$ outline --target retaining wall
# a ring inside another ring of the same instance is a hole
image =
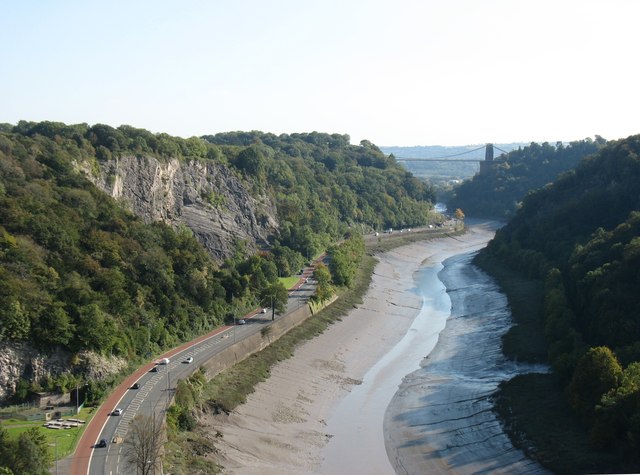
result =
[[[232,346],[222,351],[200,366],[204,371],[207,379],[213,378],[217,374],[243,360],[252,354],[261,350],[293,328],[312,316],[312,312],[309,305],[305,304],[292,312],[287,314],[268,324],[263,326],[263,328],[271,328],[268,334],[263,336],[262,332],[258,332],[237,342]]]

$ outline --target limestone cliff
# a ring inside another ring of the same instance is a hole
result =
[[[85,380],[102,380],[118,373],[126,367],[127,362],[124,358],[101,356],[89,351],[84,351],[73,355],[67,351],[56,350],[48,354],[38,351],[26,342],[0,342],[0,401],[3,401],[14,393],[17,384],[20,379],[28,381],[42,381],[49,376],[55,377],[66,372],[81,374]]]
[[[194,160],[186,161],[174,159],[163,161],[147,156],[125,156],[112,160],[99,162],[99,173],[94,170],[86,175],[100,188],[113,197],[120,200],[133,212],[147,222],[162,221],[173,226],[186,225],[216,260],[220,261],[232,254],[235,239],[244,240],[252,251],[267,244],[268,236],[277,230],[276,210],[275,205],[265,192],[250,193],[245,182],[238,178],[228,167],[215,162]]]

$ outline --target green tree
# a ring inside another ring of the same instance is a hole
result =
[[[278,276],[282,277],[291,275],[298,271],[304,265],[304,258],[300,253],[286,246],[274,245],[271,250],[271,255],[277,268]]]
[[[596,406],[607,392],[617,387],[622,375],[622,368],[611,350],[606,347],[596,347],[588,350],[586,354],[581,358],[574,372],[573,377],[568,387],[568,395],[570,404],[575,411],[586,420],[590,420],[594,415]]]
[[[50,473],[49,468],[53,461],[48,445],[46,437],[36,426],[24,432],[18,437],[16,447],[16,458],[14,464],[11,468],[16,474],[35,475],[45,475]]]
[[[243,150],[238,156],[236,163],[237,167],[249,175],[260,177],[264,176],[265,164],[266,163],[264,153],[260,147],[253,145]]]
[[[358,264],[364,253],[364,242],[361,235],[353,235],[342,243],[333,247],[328,251],[331,257],[329,267],[332,276],[332,280],[335,285],[351,287],[356,274]]]
[[[0,336],[12,340],[25,340],[30,334],[31,323],[27,313],[24,310],[20,302],[16,300],[12,300],[6,309],[0,309],[1,324],[0,331]]]
[[[5,428],[0,424],[0,467],[6,467],[11,466],[13,460],[13,456],[15,449],[13,442],[9,438],[8,434]]]
[[[45,344],[50,345],[60,345],[65,346],[70,342],[74,332],[74,327],[71,323],[70,317],[61,304],[57,304],[48,308],[42,316],[36,337]]]
[[[623,370],[619,385],[606,393],[602,398],[596,409],[596,418],[590,433],[590,441],[593,446],[599,449],[620,448],[622,447],[632,453],[639,453],[640,447],[640,362],[634,362]]]
[[[314,270],[314,278],[317,282],[316,291],[314,298],[321,302],[325,301],[331,298],[334,294],[334,289],[331,283],[331,274],[328,268],[324,264],[320,263]]]
[[[90,348],[102,352],[110,349],[115,341],[116,328],[113,319],[108,315],[96,304],[90,304],[80,309],[79,321],[77,325],[78,329],[77,337],[81,343],[81,347]]]
[[[260,302],[263,307],[271,307],[272,311],[272,320],[276,313],[280,314],[285,312],[288,299],[288,291],[280,281],[276,281],[263,289],[260,294]]]

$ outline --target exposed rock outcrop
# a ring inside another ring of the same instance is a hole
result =
[[[101,189],[115,198],[121,200],[136,214],[148,222],[160,220],[173,226],[186,225],[216,260],[220,261],[233,254],[233,242],[238,239],[245,241],[251,251],[267,244],[268,236],[277,230],[276,208],[266,193],[249,193],[244,183],[230,169],[219,163],[195,160],[183,161],[175,159],[161,161],[153,157],[124,156],[105,162],[99,162],[100,170],[98,174],[88,172],[87,176]]]
[[[26,342],[0,342],[0,401],[4,400],[15,392],[17,382],[22,379],[32,382],[39,382],[50,376],[55,377],[66,372],[77,374],[82,374],[85,380],[101,380],[106,379],[122,371],[128,363],[125,359],[114,357],[103,357],[92,352],[86,351],[73,355],[67,351],[58,350],[45,354],[33,348]]]

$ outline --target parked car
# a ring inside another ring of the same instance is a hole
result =
[[[190,357],[186,358],[185,362],[189,364],[193,362],[194,358],[192,356],[188,356]]]
[[[107,446],[107,442],[106,439],[100,439],[100,440],[96,445],[97,447],[102,448],[106,447]]]
[[[261,311],[262,314],[266,314],[267,312],[267,308],[262,308]]]
[[[124,411],[120,408],[115,408],[112,414],[115,416],[121,416],[123,412]]]
[[[247,322],[243,319],[239,319],[241,320],[238,320],[238,325],[243,325]]]

